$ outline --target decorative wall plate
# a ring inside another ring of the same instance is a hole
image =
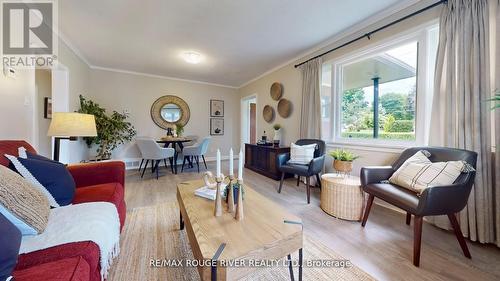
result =
[[[292,109],[292,104],[289,100],[282,98],[278,103],[278,111],[279,115],[283,118],[287,118],[290,116]]]
[[[281,83],[277,82],[276,82],[274,83],[273,83],[270,90],[270,94],[273,100],[277,101],[282,97],[283,91],[283,87]]]
[[[265,105],[263,109],[263,117],[266,122],[271,123],[274,119],[274,114],[275,116],[274,109],[269,105]]]

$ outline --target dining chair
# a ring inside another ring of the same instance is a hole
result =
[[[183,158],[183,163],[181,168],[181,172],[183,171],[186,160],[191,161],[191,159],[195,159],[193,160],[196,161],[197,168],[199,174],[199,157],[201,156],[202,159],[207,170],[207,166],[206,161],[204,155],[207,153],[208,149],[211,139],[211,137],[206,137],[201,140],[202,141],[194,145],[185,147],[184,148],[182,152]]]
[[[141,175],[141,179],[143,177],[148,165],[149,161],[151,161],[152,172],[156,172],[156,177],[158,180],[159,172],[159,163],[163,160],[165,167],[167,167],[166,159],[169,159],[170,165],[173,173],[174,173],[173,166],[173,158],[176,151],[172,148],[162,148],[153,138],[147,137],[139,137],[135,139],[141,153],[142,157],[141,163],[139,169],[140,170],[145,159],[146,161]]]

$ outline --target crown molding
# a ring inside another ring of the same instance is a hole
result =
[[[352,36],[364,29],[379,22],[420,2],[424,0],[409,0],[394,5],[384,10],[357,23],[342,31],[318,45],[307,50],[295,57],[275,67],[274,67],[237,87],[240,89],[282,68],[295,63],[300,60],[305,60],[310,57],[329,46],[330,46],[343,40],[347,40],[347,38]]]
[[[147,73],[126,70],[122,69],[103,67],[91,64],[79,49],[73,44],[71,42],[62,32],[58,32],[57,34],[60,40],[81,60],[91,69],[113,72],[134,75],[155,78],[172,80],[192,83],[201,84],[227,88],[236,89],[239,87],[234,86],[214,83],[203,81],[186,79],[175,77],[166,76]]]
[[[72,52],[90,68],[92,68],[92,66],[90,63],[80,50],[73,44],[71,42],[68,38],[62,31],[58,30],[57,34],[59,38]]]
[[[234,86],[214,83],[196,80],[185,79],[181,78],[167,76],[159,75],[148,73],[132,71],[120,69],[103,67],[97,66],[91,66],[91,69],[120,73],[146,77],[162,79],[178,81],[191,83],[200,84],[219,87],[229,88],[234,89],[238,89],[238,87]]]

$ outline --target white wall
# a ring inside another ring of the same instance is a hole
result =
[[[78,97],[80,93],[87,93],[90,88],[90,67],[81,59],[61,40],[59,40],[59,61],[64,65],[64,69],[68,71],[68,87],[67,111],[72,112],[79,109],[79,102]],[[88,158],[88,149],[83,140],[80,138],[76,141],[71,141],[63,140],[64,144],[61,145],[61,159],[67,159],[67,163],[77,163]]]
[[[307,56],[292,62],[277,69],[245,85],[238,90],[240,97],[256,94],[258,98],[257,111],[257,125],[259,130],[257,135],[260,136],[264,130],[271,133],[273,124],[280,123],[283,128],[284,143],[288,144],[298,139],[300,132],[300,115],[302,101],[301,98],[301,78],[299,70],[294,67],[294,65],[305,60],[310,57],[323,52],[350,40],[375,28],[407,14],[425,4],[424,2],[410,8],[367,28],[360,30],[325,47]],[[428,12],[412,18],[371,36],[371,40],[364,39],[348,46],[333,52],[323,57],[324,61],[331,60],[342,56],[357,49],[365,47],[370,44],[374,44],[397,33],[414,27],[437,18],[439,15],[439,9],[434,9]],[[384,149],[370,148],[358,146],[350,146],[349,149],[362,157],[354,162],[354,167],[353,174],[359,174],[360,167],[371,165],[387,165],[392,163],[401,151],[397,149]],[[284,119],[277,115],[275,121],[269,124],[262,118],[262,110],[265,105],[271,105],[277,111],[277,102],[271,99],[270,94],[270,88],[273,82],[279,82],[283,84],[284,90],[283,97],[290,100],[293,105],[293,111],[290,117]],[[327,171],[332,171],[331,158],[327,157],[326,167]],[[336,148],[335,144],[329,144],[328,150]]]
[[[8,78],[0,71],[0,140],[25,140],[31,143],[36,139],[33,122],[35,98],[35,74],[34,70],[16,70],[16,78]]]
[[[150,110],[151,106],[156,99],[164,95],[177,95],[186,101],[190,108],[191,117],[184,130],[184,135],[195,135],[202,137],[209,135],[209,103],[210,99],[224,100],[224,108],[225,112],[224,121],[224,136],[213,136],[207,157],[213,157],[217,148],[221,149],[226,156],[230,147],[236,150],[239,149],[239,119],[240,99],[236,89],[205,84],[148,76],[103,70],[92,69],[90,82],[91,90],[86,95],[105,108],[109,114],[114,110],[121,112],[127,110],[130,114],[130,121],[138,132],[138,136],[149,136],[157,138],[165,135],[166,131],[155,124],[151,119]],[[133,142],[116,150],[113,154],[113,158],[118,159],[137,158],[141,157],[136,146]]]

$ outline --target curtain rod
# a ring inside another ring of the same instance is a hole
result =
[[[439,5],[444,4],[448,1],[446,0],[441,0],[437,2],[421,9],[410,14],[406,16],[396,20],[383,26],[356,38],[349,41],[341,45],[324,52],[298,64],[297,63],[294,67],[296,68],[310,61],[323,56],[327,54],[349,45],[366,37],[370,40],[371,39],[371,35],[389,27],[405,20],[433,8]]]

